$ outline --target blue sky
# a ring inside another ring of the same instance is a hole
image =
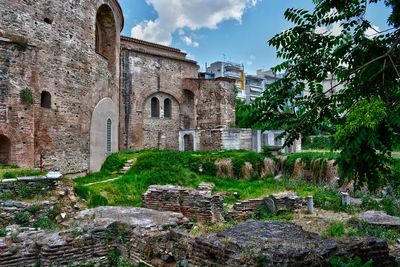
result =
[[[290,27],[290,23],[286,22],[283,16],[284,11],[290,7],[313,9],[312,0],[119,0],[124,13],[125,19],[124,35],[172,46],[180,49],[188,53],[189,58],[197,60],[202,70],[205,64],[224,59],[244,64],[247,73],[253,73],[260,68],[269,68],[275,66],[279,61],[275,55],[275,50],[267,45],[267,41],[276,34]],[[390,11],[382,4],[370,6],[367,16],[375,27],[383,30],[387,28],[386,20]]]

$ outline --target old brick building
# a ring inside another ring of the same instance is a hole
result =
[[[0,8],[0,163],[16,164],[28,167],[38,167],[41,163],[46,169],[58,168],[65,173],[75,173],[98,170],[107,155],[120,149],[136,148],[180,149],[180,136],[184,139],[187,148],[202,147],[200,130],[223,129],[234,126],[234,94],[232,82],[222,80],[210,81],[197,79],[197,62],[186,59],[186,54],[177,49],[130,38],[120,36],[124,21],[122,12],[117,0],[80,0],[62,1],[40,0],[1,0]],[[181,130],[196,130],[196,136],[190,134],[180,135]],[[210,140],[206,144],[203,149],[220,149],[210,145]]]

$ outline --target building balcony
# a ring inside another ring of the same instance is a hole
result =
[[[241,78],[241,74],[237,72],[229,71],[225,71],[224,74],[225,77],[233,78],[235,79],[239,79]]]

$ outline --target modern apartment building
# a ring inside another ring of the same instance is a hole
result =
[[[206,69],[206,73],[215,75],[214,76],[214,78],[218,78],[222,77],[231,79],[235,80],[235,84],[238,91],[237,96],[238,99],[246,100],[245,86],[244,77],[244,69],[243,65],[237,63],[226,61],[218,61],[213,63]]]

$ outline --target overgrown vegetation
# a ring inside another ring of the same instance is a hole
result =
[[[394,176],[389,167],[393,151],[400,142],[400,89],[398,82],[400,75],[400,36],[400,6],[398,1],[388,0],[344,1],[332,0],[314,0],[315,8],[311,10],[291,8],[287,9],[283,16],[294,26],[274,36],[268,43],[278,50],[277,55],[284,61],[271,70],[278,73],[285,73],[284,77],[268,87],[252,107],[248,118],[265,129],[284,129],[287,135],[286,144],[290,144],[301,136],[308,136],[318,132],[325,132],[326,125],[331,125],[335,136],[335,149],[341,151],[337,161],[341,171],[341,182],[352,179],[358,188],[368,184],[370,191],[377,190]],[[391,11],[387,20],[387,28],[371,36],[366,36],[366,31],[374,27],[365,15],[373,5],[380,2],[385,4]],[[324,82],[331,78],[335,80],[331,87],[324,87]],[[331,29],[340,24],[338,32],[332,35]]]
[[[252,152],[242,151],[208,152],[150,151],[129,151],[110,156],[106,163],[101,172],[74,180],[76,184],[75,191],[81,198],[86,199],[91,207],[107,204],[108,205],[141,206],[141,196],[151,184],[172,184],[195,188],[201,183],[211,183],[215,185],[214,192],[219,192],[224,194],[225,203],[234,203],[240,200],[267,196],[273,193],[289,190],[297,192],[300,196],[314,195],[315,206],[335,210],[343,210],[340,204],[340,197],[334,188],[327,188],[299,180],[295,181],[287,177],[282,180],[276,180],[271,177],[262,177],[255,175],[249,179],[216,178],[216,169],[214,161],[221,158],[238,158],[233,165],[237,169],[247,161],[261,168],[263,156]],[[137,159],[136,165],[124,175],[119,174],[121,178],[110,182],[95,184],[87,186],[86,184],[105,180],[115,176],[119,169],[128,159]],[[289,155],[288,162],[294,162],[296,158],[305,157],[307,162],[311,162],[312,157],[321,157],[334,158],[337,154],[300,153]]]
[[[34,103],[34,99],[33,94],[31,89],[27,88],[20,90],[20,96],[21,102],[26,104],[31,105]]]
[[[334,136],[330,135],[320,135],[316,136],[309,136],[302,139],[302,149],[305,150],[331,150],[334,148],[335,142]]]
[[[40,170],[36,169],[18,168],[20,167],[16,166],[0,165],[0,179],[16,178],[19,177],[34,176],[45,175],[46,173],[47,172],[40,173]]]
[[[356,257],[353,259],[345,257],[339,257],[335,256],[330,259],[329,262],[330,263],[332,267],[370,267],[374,261],[370,260],[366,262],[362,262],[361,258],[357,257]]]

